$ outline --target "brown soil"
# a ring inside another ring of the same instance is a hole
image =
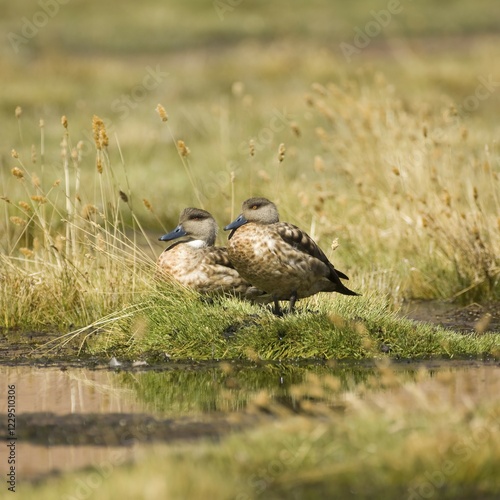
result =
[[[170,442],[176,440],[197,439],[201,437],[208,437],[215,438],[249,424],[253,419],[248,415],[241,415],[238,421],[225,415],[212,415],[199,419],[184,417],[177,419],[159,419],[147,414],[129,414],[119,413],[97,414],[80,414],[56,415],[52,413],[42,413],[37,412],[20,414],[16,417],[17,437],[21,441],[44,446],[71,445],[81,446],[85,445],[100,446],[129,446],[137,442],[143,443],[157,441]],[[6,431],[7,427],[6,423],[2,428],[5,432],[0,431],[0,438],[7,440]]]
[[[475,303],[461,307],[449,303],[437,302],[411,302],[403,306],[401,313],[409,318],[414,320],[432,323],[462,333],[484,333],[489,332],[496,333],[500,333],[500,302],[496,302],[482,305]]]

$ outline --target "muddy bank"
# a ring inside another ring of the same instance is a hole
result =
[[[34,413],[17,415],[17,440],[43,446],[72,445],[82,446],[86,445],[99,446],[131,446],[137,443],[145,443],[157,441],[166,442],[171,442],[175,440],[198,439],[202,437],[216,438],[231,431],[241,429],[244,423],[248,425],[251,420],[248,416],[237,421],[223,416],[212,415],[204,421],[196,420],[186,417],[179,419],[166,419],[156,418],[147,414],[125,414],[121,413],[107,414],[79,414],[57,415],[53,413]],[[0,434],[0,438],[7,441],[8,437],[4,431],[8,427],[4,421]]]
[[[403,305],[401,309],[401,314],[416,321],[427,322],[461,333],[484,333],[489,332],[496,333],[500,333],[500,302],[485,304],[480,304],[474,303],[462,307],[458,307],[454,304],[445,302],[431,301],[414,301]]]

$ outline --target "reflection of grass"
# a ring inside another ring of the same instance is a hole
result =
[[[414,381],[382,366],[375,379],[388,390],[367,393],[362,384],[347,394],[336,396],[343,411],[330,399],[337,386],[334,377],[309,377],[305,383],[295,388],[294,394],[299,400],[306,392],[315,396],[303,399],[302,414],[292,415],[259,395],[255,406],[278,417],[251,430],[229,436],[218,443],[206,442],[151,449],[132,465],[124,466],[112,462],[113,470],[97,468],[48,480],[36,486],[21,485],[22,498],[50,498],[72,494],[77,486],[99,482],[99,487],[91,489],[93,498],[303,498],[439,498],[444,499],[495,498],[500,488],[497,466],[500,459],[499,402],[500,378],[492,366],[461,372],[443,371],[431,376],[423,369]]]
[[[160,372],[124,373],[120,376],[120,384],[135,391],[138,399],[147,403],[150,411],[172,415],[193,414],[217,411],[235,411],[243,409],[252,398],[261,391],[265,391],[268,396],[280,400],[286,398],[293,408],[295,400],[289,395],[290,387],[305,382],[306,378],[315,375],[320,376],[326,374],[335,375],[340,391],[346,391],[367,380],[375,372],[371,367],[346,365],[298,364],[260,364],[231,362],[219,364],[209,368],[191,363],[169,367]]]

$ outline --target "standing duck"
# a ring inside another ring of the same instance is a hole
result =
[[[250,198],[242,203],[242,213],[231,223],[223,229],[232,231],[229,235],[228,250],[229,259],[242,277],[271,296],[274,303],[274,314],[282,315],[279,300],[289,300],[289,312],[293,311],[296,300],[313,295],[319,292],[336,292],[346,295],[360,295],[345,286],[339,279],[349,279],[344,273],[335,269],[324,253],[308,234],[294,225],[284,222],[280,222],[277,207],[267,198]]]

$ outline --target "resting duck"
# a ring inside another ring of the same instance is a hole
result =
[[[216,222],[210,213],[204,210],[190,207],[183,210],[180,215],[178,227],[158,239],[162,241],[175,241],[159,257],[157,263],[157,276],[164,279],[172,279],[185,286],[194,289],[200,293],[205,294],[213,293],[232,294],[251,300],[257,299],[263,293],[253,287],[239,275],[229,260],[226,247],[215,247],[215,242],[218,228]]]

